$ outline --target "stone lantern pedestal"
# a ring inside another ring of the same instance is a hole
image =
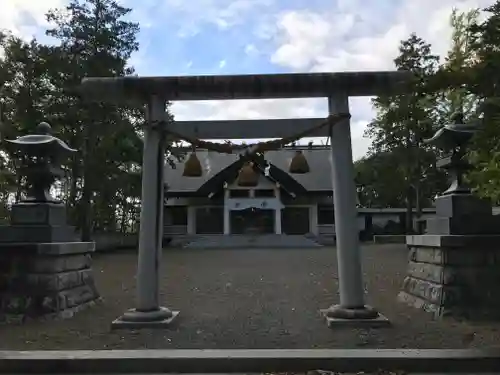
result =
[[[499,217],[482,213],[459,216],[443,216],[443,211],[437,209],[438,217],[427,220],[427,234],[407,236],[406,244],[409,250],[407,275],[404,280],[402,290],[398,295],[399,300],[432,313],[435,317],[450,316],[469,319],[500,318],[500,300],[497,295],[500,284],[500,222]],[[471,203],[464,197],[460,197],[455,205]]]
[[[30,319],[47,318],[68,318],[84,308],[92,305],[100,298],[94,283],[91,265],[91,256],[95,246],[94,242],[78,242],[74,228],[67,225],[65,204],[52,199],[40,199],[40,194],[31,194],[23,201],[17,203],[12,206],[10,225],[0,227],[0,322],[23,322]],[[33,193],[41,192],[35,189]]]
[[[483,319],[500,318],[500,300],[497,295],[500,284],[500,216],[493,215],[491,203],[472,194],[461,178],[461,171],[469,167],[461,158],[461,154],[457,152],[452,155],[439,161],[438,166],[449,169],[452,176],[452,183],[449,189],[436,199],[436,217],[427,219],[426,234],[407,236],[406,243],[409,249],[408,270],[398,297],[400,301],[432,313],[436,317],[450,316],[469,319]],[[428,141],[454,141],[459,130],[452,128]],[[462,133],[457,136],[465,138]]]

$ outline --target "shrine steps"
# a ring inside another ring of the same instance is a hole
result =
[[[268,248],[307,248],[322,247],[314,240],[302,235],[295,235],[263,234],[261,235],[210,235],[200,236],[186,244],[183,248],[198,249],[221,249]]]

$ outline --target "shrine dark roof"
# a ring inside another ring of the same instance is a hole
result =
[[[254,171],[258,174],[274,183],[279,183],[284,191],[290,195],[294,196],[307,193],[307,190],[296,180],[289,174],[272,164],[270,164],[269,176],[265,176],[265,168],[269,162],[264,159],[256,157],[251,159],[254,163]],[[198,188],[197,192],[198,194],[207,196],[210,194],[215,194],[223,189],[224,183],[230,184],[234,182],[237,178],[240,170],[243,166],[246,160],[241,158],[225,168],[206,181],[203,185]]]
[[[306,174],[289,174],[288,171],[290,162],[295,154],[296,150],[291,148],[287,148],[280,150],[265,152],[265,159],[276,168],[272,170],[272,176],[285,187],[292,189],[301,189],[300,186],[306,191],[313,192],[328,191],[332,191],[331,166],[331,153],[329,147],[308,149],[304,146],[303,153],[310,167],[310,172]],[[225,178],[234,177],[232,173],[236,173],[239,169],[237,164],[233,164],[240,158],[237,154],[221,154],[205,150],[197,150],[196,154],[202,166],[203,174],[201,177],[183,177],[183,162],[175,162],[176,168],[172,169],[167,165],[165,175],[165,181],[169,188],[169,193],[195,193],[212,179],[212,182],[208,185],[217,184],[221,188]],[[224,178],[218,177],[214,179],[218,174],[226,169]]]

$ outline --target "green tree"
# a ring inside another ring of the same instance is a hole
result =
[[[355,162],[356,178],[356,182],[362,189],[359,195],[360,205],[364,207],[373,208],[392,208],[405,206],[407,198],[408,184],[402,169],[395,168],[400,162],[396,153],[388,152],[376,152]],[[420,185],[421,190],[420,195],[421,202],[419,202],[421,207],[430,207],[436,194],[442,191],[446,188],[446,179],[444,173],[433,167],[426,171],[425,180],[427,182]],[[434,161],[434,155],[430,152],[423,154],[426,159],[422,164],[432,164]]]
[[[408,83],[404,94],[387,96],[379,96],[372,101],[374,107],[377,112],[375,119],[369,124],[365,135],[374,140],[369,154],[390,153],[396,162],[393,166],[395,174],[401,175],[405,182],[404,193],[407,212],[406,222],[408,232],[412,231],[412,214],[415,201],[418,216],[420,216],[423,201],[430,200],[429,191],[435,190],[436,183],[433,178],[439,175],[435,170],[435,157],[428,146],[422,142],[434,133],[437,117],[435,103],[438,95],[428,89],[428,79],[437,72],[439,57],[431,53],[431,45],[413,33],[408,39],[401,42],[399,50],[399,55],[394,61],[397,69],[413,72],[413,77]]]
[[[361,188],[359,196],[359,202],[362,207],[371,208],[388,208],[401,207],[405,205],[406,193],[406,181],[400,170],[395,169],[393,165],[397,165],[397,161],[394,154],[389,152],[377,152],[356,161],[354,165],[356,173],[356,183]]]
[[[70,198],[71,203],[76,206],[77,219],[82,231],[82,240],[88,240],[94,228],[114,230],[117,221],[116,214],[118,205],[131,195],[137,195],[139,191],[129,191],[129,186],[136,188],[138,184],[128,184],[127,178],[134,179],[134,174],[129,172],[137,170],[141,157],[142,143],[136,129],[136,120],[141,121],[142,113],[139,109],[130,109],[102,103],[90,103],[82,100],[74,90],[84,77],[95,76],[121,76],[133,73],[133,69],[127,65],[132,53],[138,50],[136,36],[139,30],[139,25],[124,19],[132,10],[121,6],[115,0],[72,0],[65,9],[49,11],[47,18],[55,27],[47,31],[47,35],[56,38],[60,43],[53,51],[52,55],[57,71],[53,70],[53,81],[58,90],[51,104],[51,111],[54,115],[54,120],[71,139],[73,146],[82,151],[72,165],[72,179]]]
[[[500,87],[498,83],[500,79],[500,1],[496,1],[493,5],[485,9],[488,18],[481,22],[475,20],[469,28],[472,40],[472,48],[476,56],[476,62],[472,68],[468,70],[466,89],[478,98],[477,113],[477,118],[481,126],[475,140],[474,149],[471,153],[471,159],[476,168],[470,175],[471,181],[481,195],[491,198],[496,204],[500,203]]]
[[[458,77],[457,83],[460,79],[465,83],[465,79],[464,75],[477,63],[477,54],[473,45],[474,43],[471,27],[477,22],[479,15],[479,10],[476,9],[461,13],[454,9],[450,17],[450,24],[452,31],[451,47],[443,63],[440,68],[441,71]],[[446,123],[450,118],[452,114],[458,111],[463,112],[465,121],[474,121],[476,117],[476,111],[478,102],[478,98],[469,90],[465,84],[458,83],[451,87],[444,86],[442,92],[442,96],[438,102],[439,119],[441,123]]]
[[[3,56],[0,60],[0,97],[2,110],[1,127],[1,139],[10,138],[33,131],[37,124],[45,119],[43,109],[49,88],[47,71],[48,67],[47,61],[49,50],[46,46],[40,44],[35,40],[26,42],[19,38],[4,32],[0,37],[0,47],[3,51]],[[21,192],[22,179],[15,177],[15,172],[13,162],[5,151],[1,149],[0,156],[1,175],[0,180],[2,192],[2,207],[6,208],[14,193],[18,199]]]

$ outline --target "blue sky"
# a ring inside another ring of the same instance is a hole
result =
[[[391,70],[400,40],[415,32],[432,44],[436,53],[445,55],[450,42],[449,14],[454,7],[464,10],[490,5],[494,0],[215,0],[119,0],[123,5],[134,8],[130,18],[142,24],[139,39],[142,48],[130,61],[140,75],[243,74],[249,73],[365,71]],[[316,117],[326,116],[326,101],[321,99],[212,102],[192,102],[174,103],[172,110],[177,120]],[[0,16],[0,28],[10,29],[22,37],[41,36],[46,25],[43,15],[48,9],[65,5],[67,0],[2,0],[2,12]],[[366,153],[370,140],[363,137],[363,130],[374,115],[368,98],[354,98],[350,100],[352,119],[353,156],[357,159]]]

